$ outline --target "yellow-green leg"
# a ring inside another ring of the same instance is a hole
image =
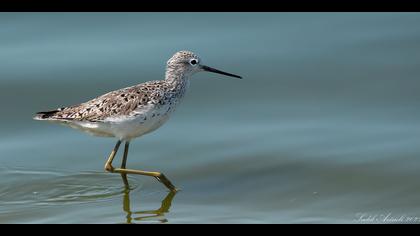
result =
[[[108,159],[105,165],[105,170],[109,172],[113,172],[114,168],[113,169],[112,163],[119,148],[121,144],[121,142],[119,139],[115,146]]]
[[[128,154],[128,151],[130,143],[129,141],[126,141],[125,146],[123,158],[121,166],[121,169],[125,169],[126,167],[127,158]],[[124,184],[127,189],[129,189],[129,183],[127,178],[127,174],[121,174]]]
[[[124,155],[123,158],[121,168],[115,168],[112,166],[112,162],[118,150],[121,143],[121,141],[118,141],[114,149],[110,155],[107,161],[105,166],[105,170],[112,173],[118,173],[122,174],[122,177],[125,185],[128,186],[128,181],[126,175],[129,174],[134,174],[154,177],[160,182],[166,186],[169,190],[174,191],[176,192],[177,190],[175,187],[165,175],[159,172],[154,172],[144,171],[140,170],[126,169],[126,164],[128,153],[129,146],[129,142],[126,142],[125,147]]]
[[[159,172],[152,172],[139,170],[127,169],[117,168],[112,171],[116,173],[127,174],[134,174],[148,176],[154,177],[160,182],[166,186],[169,190],[174,191],[178,191],[176,188],[165,175]]]

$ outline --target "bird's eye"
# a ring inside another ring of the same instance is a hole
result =
[[[198,61],[196,59],[192,59],[191,61],[190,59],[190,64],[194,66],[197,65]]]

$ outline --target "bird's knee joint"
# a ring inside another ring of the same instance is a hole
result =
[[[104,168],[106,172],[108,172],[113,173],[114,171],[114,167],[108,164],[107,165],[106,164]]]

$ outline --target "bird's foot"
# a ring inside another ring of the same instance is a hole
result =
[[[180,190],[178,189],[162,174],[158,175],[160,176],[155,176],[156,179],[167,187],[170,191],[174,192],[178,192]]]

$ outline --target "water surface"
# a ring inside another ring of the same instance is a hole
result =
[[[1,111],[0,164],[0,223],[358,223],[361,217],[386,215],[420,217],[420,138],[420,111],[417,106],[420,99],[420,14],[411,13],[114,13],[0,13],[0,102]],[[163,77],[166,60],[175,52],[184,49],[195,51],[210,66],[244,76],[243,81],[210,74],[197,74],[184,101],[167,124],[155,132],[132,142],[128,164],[130,168],[162,171],[183,191],[171,196],[162,185],[148,177],[130,176],[132,191],[126,192],[120,176],[103,172],[104,163],[115,143],[113,139],[93,137],[65,127],[31,120],[34,112],[80,103],[112,90]]]

